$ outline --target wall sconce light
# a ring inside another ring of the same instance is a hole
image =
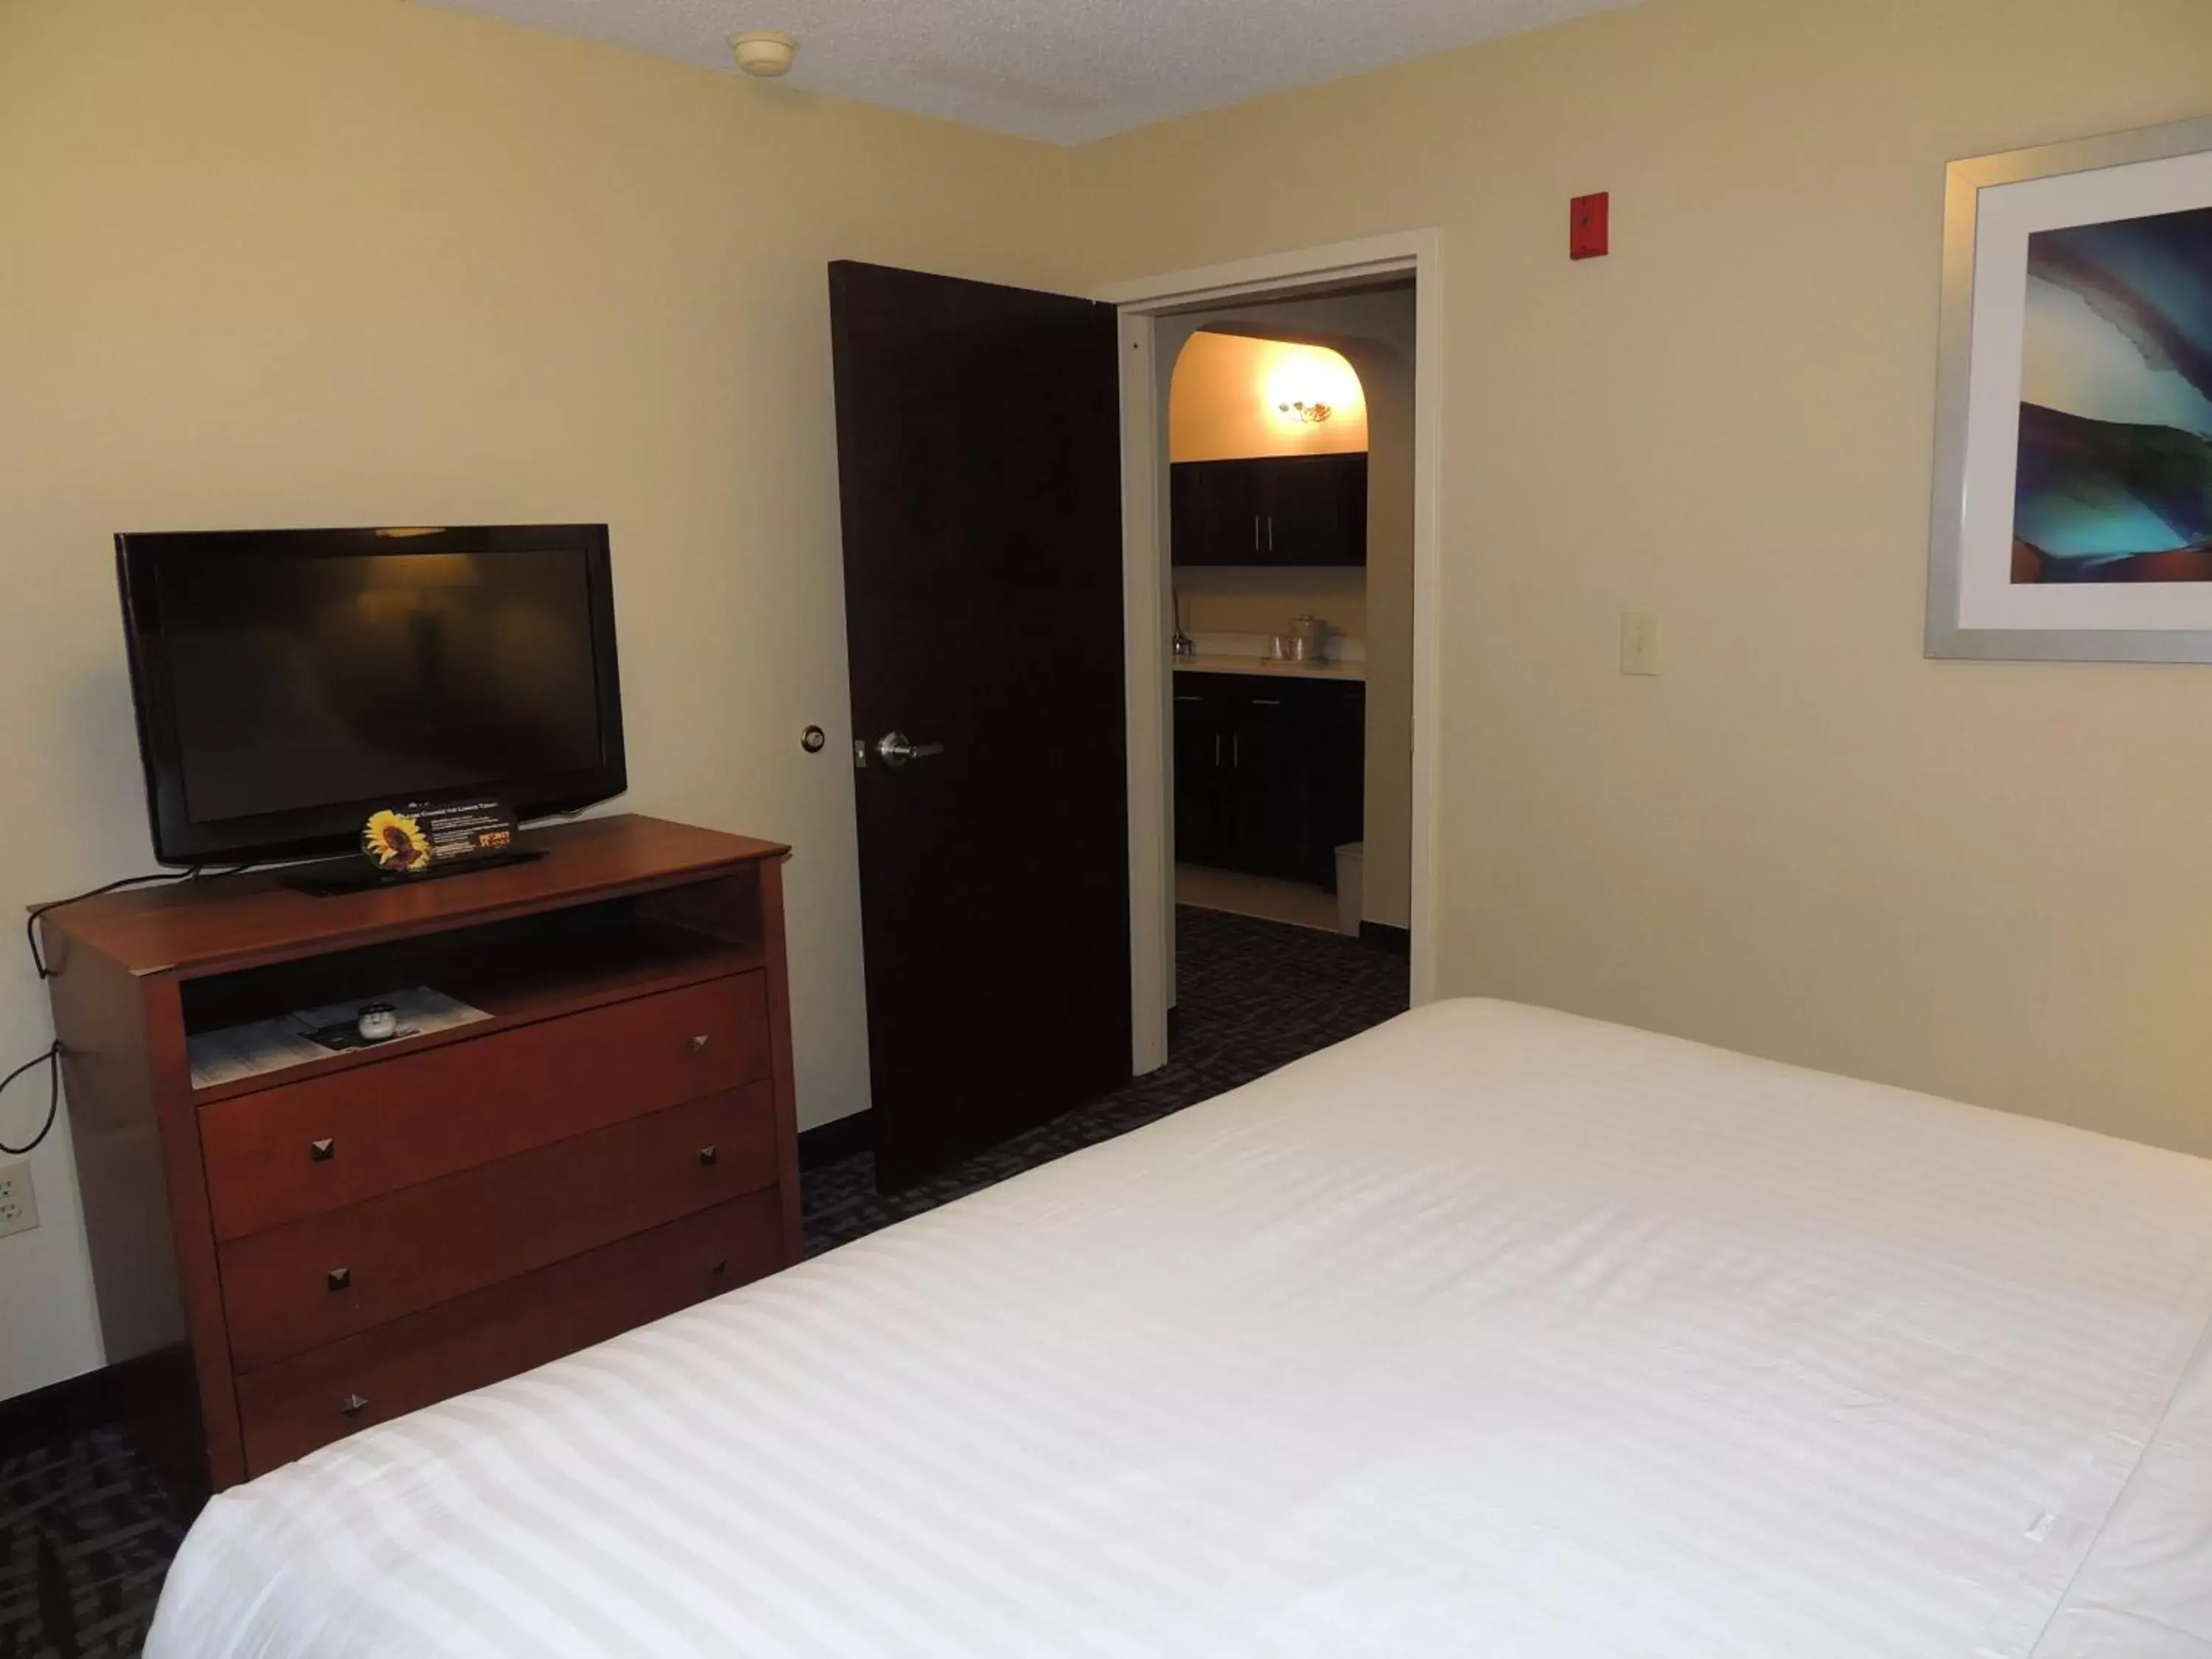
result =
[[[1340,416],[1358,422],[1362,407],[1362,392],[1355,369],[1340,354],[1327,347],[1297,343],[1265,342],[1267,369],[1261,404],[1272,420],[1290,429],[1318,427]]]

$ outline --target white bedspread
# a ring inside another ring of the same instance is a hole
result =
[[[1492,1659],[2212,1659],[2212,1163],[1510,1004],[1437,1004],[1248,1087],[554,1365],[361,1435],[216,1499],[189,1535],[164,1593],[148,1659],[630,1656],[1239,1656],[1475,1655]]]

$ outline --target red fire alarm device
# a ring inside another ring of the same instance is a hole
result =
[[[1575,260],[1606,256],[1609,251],[1609,192],[1601,191],[1574,198],[1571,204],[1570,255]]]

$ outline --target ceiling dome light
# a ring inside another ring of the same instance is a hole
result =
[[[793,36],[776,31],[750,31],[732,35],[730,41],[738,67],[748,75],[765,78],[779,77],[790,71],[795,58],[797,43]]]

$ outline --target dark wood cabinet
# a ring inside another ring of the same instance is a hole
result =
[[[1176,463],[1170,468],[1172,561],[1176,565],[1364,565],[1368,457],[1355,453]]]
[[[1180,861],[1334,887],[1334,848],[1361,837],[1364,815],[1364,684],[1352,681],[1185,671],[1175,677],[1176,858]]]
[[[144,1441],[186,1494],[228,1486],[360,1428],[531,1367],[789,1264],[801,1253],[779,845],[625,814],[535,830],[541,860],[423,884],[313,898],[269,872],[96,897],[49,911],[41,921],[104,1337],[111,1362],[172,1349],[197,1382],[148,1398]],[[227,1080],[192,1073],[196,1037],[418,983],[442,989],[481,1011],[476,1022]]]
[[[1178,462],[1170,467],[1171,562],[1177,565],[1255,564],[1264,562],[1265,520],[1255,461]]]
[[[1174,708],[1174,775],[1176,795],[1176,860],[1226,868],[1232,863],[1232,831],[1224,763],[1230,736],[1219,699],[1205,694],[1203,687],[1211,676],[1177,674]]]
[[[1285,458],[1261,463],[1265,533],[1271,562],[1294,565],[1363,565],[1366,562],[1367,456],[1360,454]]]

